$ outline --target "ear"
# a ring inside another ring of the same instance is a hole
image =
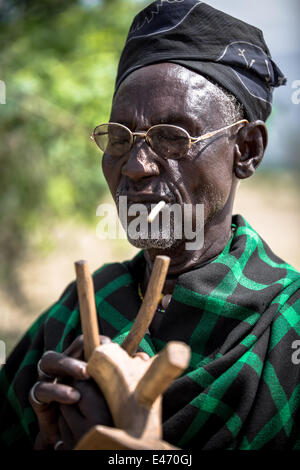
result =
[[[263,121],[254,121],[256,122],[251,122],[240,130],[237,136],[234,151],[234,172],[237,178],[241,179],[245,179],[253,175],[262,161],[268,141],[268,133],[266,125]]]

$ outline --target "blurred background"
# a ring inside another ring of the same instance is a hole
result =
[[[95,126],[108,121],[118,61],[131,22],[135,14],[151,1],[131,0],[0,0],[0,80],[6,84],[6,104],[0,104],[0,218],[0,339],[6,341],[8,353],[35,318],[57,299],[67,284],[74,279],[74,260],[88,259],[92,271],[105,262],[128,259],[137,251],[126,241],[100,241],[96,235],[96,208],[101,202],[111,202],[100,167],[100,154],[88,137]],[[288,78],[288,86],[275,90],[273,113],[268,122],[270,141],[264,162],[253,179],[241,183],[234,211],[243,215],[281,258],[300,269],[300,201],[299,193],[300,103],[300,92],[293,88],[294,81],[300,80],[300,50],[298,21],[300,9],[299,0],[207,0],[211,5],[261,28],[274,59]]]

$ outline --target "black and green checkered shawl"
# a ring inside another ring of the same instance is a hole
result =
[[[166,392],[163,399],[163,423],[164,439],[186,449],[300,449],[300,366],[292,363],[293,342],[300,339],[300,274],[293,268],[275,256],[267,245],[241,216],[234,216],[233,222],[236,229],[232,238],[221,254],[211,262],[180,276],[170,303],[154,336],[147,334],[139,347],[153,357],[170,340],[182,340],[191,346],[192,356],[189,368]],[[0,417],[1,421],[1,446],[31,449],[38,430],[35,416],[28,402],[28,392],[37,379],[36,364],[45,350],[63,351],[81,332],[76,286],[73,282],[57,302],[36,321],[12,353],[1,373]],[[142,252],[131,261],[106,265],[93,274],[100,331],[120,344],[129,331],[140,305],[137,286],[146,264]]]

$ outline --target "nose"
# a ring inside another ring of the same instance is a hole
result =
[[[147,143],[146,143],[144,139],[139,138],[139,142],[135,142],[130,152],[130,156],[124,165],[122,169],[122,174],[134,181],[138,181],[144,178],[155,176],[159,175],[160,173],[158,165],[151,155],[151,150]]]

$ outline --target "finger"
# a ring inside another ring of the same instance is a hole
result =
[[[66,432],[67,428],[70,436],[71,434],[76,443],[80,439],[87,429],[85,425],[85,419],[77,408],[78,407],[70,407],[66,405],[61,405],[60,410],[64,420],[66,426],[64,426]]]
[[[58,420],[58,424],[60,435],[60,439],[63,443],[56,449],[59,450],[70,450],[73,448],[74,438],[73,434],[71,430],[65,420],[61,413],[60,416]]]
[[[65,450],[64,442],[62,440],[58,440],[53,447],[54,451],[68,450],[66,448]]]
[[[55,413],[55,403],[48,403],[44,402],[38,403],[33,399],[31,394],[31,390],[30,389],[29,397],[29,401],[33,409],[38,416],[40,420],[44,421],[47,419],[48,415],[51,415],[51,413]],[[36,389],[38,388],[38,384],[34,390],[34,398],[38,399],[37,398]]]
[[[55,443],[59,440],[58,422],[59,410],[57,403],[43,404],[39,404],[32,400],[31,390],[29,396],[29,401],[36,415],[38,422],[40,431],[40,435],[35,444],[35,449],[53,447]],[[35,399],[35,390],[38,385],[33,388]]]
[[[40,359],[37,364],[37,369],[39,380],[40,381],[53,381],[53,377],[52,377],[48,375],[42,370],[40,366],[41,362],[41,359]]]
[[[134,357],[139,357],[145,361],[147,361],[151,358],[150,357],[147,353],[143,352],[140,352],[136,353]]]
[[[39,382],[35,387],[34,394],[35,398],[43,404],[41,405],[34,403],[34,408],[41,412],[45,410],[45,404],[49,404],[54,402],[71,405],[76,403],[80,400],[81,396],[79,391],[67,385],[57,383],[43,382]]]
[[[83,335],[79,335],[73,342],[64,352],[65,355],[75,358],[83,360],[84,358],[84,342]],[[108,336],[100,335],[100,344],[107,344],[111,342],[111,340]]]
[[[41,431],[39,431],[39,432],[34,443],[34,450],[45,450],[49,449],[50,445],[49,441],[45,439]]]
[[[86,368],[87,364],[83,361],[69,357],[64,354],[53,351],[47,351],[42,357],[40,363],[40,369],[46,374],[53,377],[71,377],[77,380],[85,380],[90,377],[88,373]]]
[[[107,337],[109,336],[100,335],[100,342],[101,346],[103,344],[108,344],[112,342],[111,338]]]
[[[34,392],[32,387],[29,393],[29,402],[31,406],[37,415],[41,416],[46,415],[47,417],[47,413],[51,404],[47,403],[38,403],[33,399],[37,399],[36,395],[36,391],[37,385],[34,390]],[[32,392],[33,390],[34,396],[34,398],[32,396]]]
[[[76,388],[81,394],[81,399],[78,403],[78,407],[81,412],[83,416],[88,416],[90,413],[91,407],[94,408],[94,413],[95,417],[100,413],[101,415],[102,410],[108,408],[103,394],[101,390],[98,386],[93,380],[88,382],[80,382],[76,383]]]
[[[76,389],[80,391],[82,397],[77,406],[82,415],[83,416],[88,417],[90,423],[94,425],[98,424],[102,424],[108,426],[113,426],[113,421],[110,410],[102,392],[98,386],[94,381],[90,380],[91,381],[77,382],[76,385]]]
[[[40,441],[45,445],[53,447],[59,439],[58,419],[59,415],[59,411],[58,404],[52,403],[42,407],[38,405],[34,404],[33,408],[36,414],[38,420],[41,436]],[[35,444],[38,446],[38,442]]]
[[[84,350],[83,335],[79,335],[68,347],[68,348],[63,351],[64,355],[83,360],[84,356]]]

